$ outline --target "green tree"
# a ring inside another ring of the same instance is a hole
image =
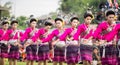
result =
[[[19,23],[19,28],[21,29],[25,29],[26,27],[26,20],[29,19],[25,16],[19,16],[18,18],[17,16],[17,20]]]
[[[59,1],[60,6],[59,10],[66,14],[73,13],[77,14],[80,18],[82,21],[83,19],[83,15],[89,7],[93,7],[92,10],[93,14],[98,11],[100,11],[99,8],[99,4],[102,2],[107,2],[107,0],[60,0],[60,3]],[[119,5],[120,4],[120,0],[118,0]]]
[[[98,9],[98,4],[99,6],[100,2],[105,2],[105,0],[100,1],[102,0],[60,0],[60,4],[61,2],[60,7],[59,9],[65,13],[72,13],[81,14],[86,11],[87,8],[92,6],[95,8],[93,9]]]
[[[0,4],[0,8],[4,9],[4,11],[2,11],[1,16],[4,17],[10,17],[10,11],[12,7],[12,2],[8,1],[10,2],[6,2],[3,6],[1,5]]]

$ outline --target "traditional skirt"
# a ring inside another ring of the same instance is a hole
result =
[[[117,51],[118,49],[117,53],[117,57],[118,65],[120,65],[120,44],[118,45],[117,46]]]
[[[4,44],[5,43],[0,43],[1,47],[0,48],[0,54],[1,52],[0,57],[3,58],[8,58],[8,45]]]
[[[67,49],[66,54],[67,63],[69,64],[72,63],[78,63],[80,57],[79,56],[79,46],[77,45],[68,45],[66,49]],[[70,44],[74,43],[75,42],[71,42]]]
[[[112,65],[116,65],[117,61],[117,55],[116,57],[117,51],[117,50],[116,46],[109,44],[110,45],[102,46],[100,48],[100,53],[101,57],[102,65],[108,64]]]
[[[9,53],[7,54],[9,54],[8,58],[15,59],[19,59],[20,54],[19,51],[19,47],[18,46],[10,45],[11,46],[10,49]]]
[[[60,47],[62,46],[59,47],[55,45],[54,48],[54,56],[53,61],[57,62],[61,62],[65,61],[65,47]],[[65,43],[63,40],[62,43]],[[60,40],[60,42],[61,42],[61,41]]]
[[[37,59],[36,50],[37,52],[37,45],[28,45],[30,46],[26,47],[26,51],[27,55],[26,59],[28,60],[32,60],[32,61]]]
[[[118,57],[117,60],[118,61],[118,65],[120,65],[120,57]]]
[[[45,43],[39,45],[38,54],[37,53],[38,57],[37,60],[40,61],[44,61],[49,59],[49,51],[50,47],[49,49],[49,44],[43,44]]]
[[[81,59],[84,60],[88,61],[92,61],[92,57],[93,47],[92,45],[80,44],[80,49]]]

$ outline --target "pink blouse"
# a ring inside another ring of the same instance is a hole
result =
[[[34,41],[34,42],[38,40],[38,39],[42,40],[48,36],[48,31],[43,28],[40,28],[37,33],[36,33],[34,37],[32,37],[32,41]]]
[[[38,31],[38,29],[33,30],[31,27],[28,27],[25,31],[25,32],[21,38],[20,39],[22,42],[28,39],[32,39],[30,38],[34,37],[35,33],[36,35]]]
[[[23,36],[23,34],[20,30],[16,30],[10,29],[10,39],[18,39]]]
[[[75,41],[76,40],[79,40],[79,35],[80,37],[81,38],[87,39],[90,38],[92,35],[93,37],[93,29],[90,29],[84,22],[82,25],[81,23],[78,27],[78,29],[74,36]]]
[[[0,41],[3,41],[1,40],[5,41],[9,41],[10,35],[10,30],[5,31],[2,29],[0,29]]]
[[[64,33],[64,29],[61,33],[58,29],[54,29],[56,30],[53,30],[51,34],[49,34],[47,38],[43,39],[42,42],[46,42],[51,41],[55,36],[55,38],[60,40],[61,41],[66,41],[66,33]]]
[[[113,24],[110,29],[110,25],[106,22],[108,21],[102,21],[104,22],[100,23],[95,31],[94,35],[93,35],[95,39],[100,39],[104,40],[109,41],[113,40],[115,35],[117,32],[116,30],[117,26],[116,24]]]

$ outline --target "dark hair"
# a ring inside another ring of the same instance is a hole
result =
[[[84,18],[89,17],[93,18],[93,15],[89,13],[85,13],[84,16]]]
[[[16,23],[18,24],[18,21],[17,20],[13,20],[11,23],[12,26],[15,22]]]
[[[64,21],[60,18],[56,18],[55,21],[56,24],[56,21],[61,21],[62,22]]]
[[[106,16],[113,15],[115,15],[115,12],[111,10],[110,10],[106,12]]]
[[[34,18],[33,17],[30,21],[31,24],[33,21],[37,22],[38,21]]]
[[[4,22],[3,20],[2,25],[9,24],[9,22],[5,21]]]
[[[93,50],[97,49],[98,51],[98,47],[94,46],[93,45]]]
[[[78,20],[79,22],[79,18],[77,17],[72,17],[70,20],[71,23],[73,20]]]
[[[46,26],[52,26],[52,23],[47,21],[43,24]]]

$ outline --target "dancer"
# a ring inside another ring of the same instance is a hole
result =
[[[114,34],[117,32],[115,31],[117,27],[116,26],[114,19],[115,15],[114,11],[110,10],[109,9],[106,13],[106,21],[104,21],[98,25],[98,26],[93,36],[95,37],[93,38],[100,40],[101,43],[102,41],[102,44],[100,44],[100,53],[101,57],[102,65],[117,65],[116,52],[117,54],[116,49],[116,36]]]
[[[24,47],[26,50],[27,57],[26,58],[27,60],[26,65],[33,65],[34,64],[34,60],[36,60],[37,56],[36,54],[37,48],[36,49],[37,45],[35,45],[34,41],[33,43],[31,39],[33,38],[31,37],[35,37],[34,36],[38,31],[38,29],[36,27],[37,20],[33,18],[33,19],[30,20],[30,27],[28,27],[25,31],[25,32],[22,37],[21,40],[21,41],[26,43],[24,43]]]
[[[9,36],[10,32],[8,29],[9,25],[9,23],[8,22],[4,22],[3,20],[2,25],[2,29],[0,29],[0,55],[1,63],[0,61],[1,65],[5,65],[5,60],[4,62],[5,58],[8,58],[8,43],[10,35]]]
[[[78,63],[79,59],[79,54],[80,56],[79,51],[79,47],[78,40],[74,40],[73,35],[74,37],[74,35],[77,31],[77,26],[79,22],[79,18],[75,17],[73,17],[72,19],[71,17],[70,24],[71,22],[71,27],[66,29],[67,30],[63,33],[66,34],[67,34],[66,44],[67,46],[66,51],[66,55],[67,65],[76,65]]]
[[[75,40],[79,40],[79,38],[80,38],[80,53],[81,53],[81,58],[83,60],[83,65],[88,65],[91,64],[92,61],[92,51],[93,51],[92,49],[93,49],[93,46],[92,45],[93,43],[92,43],[92,36],[94,32],[92,27],[90,26],[90,23],[91,23],[93,17],[92,14],[89,14],[89,13],[84,14],[84,23],[83,24],[81,24],[78,27],[77,33],[74,35],[74,38]],[[80,37],[79,37],[80,36]]]
[[[38,33],[32,39],[32,41],[37,43],[37,51],[36,54],[37,54],[37,61],[38,61],[38,65],[42,65],[43,62],[43,65],[47,65],[47,62],[46,62],[49,59],[49,41],[48,40],[44,40],[44,38],[46,38],[49,35],[50,32],[50,30],[52,26],[52,23],[47,21],[45,23],[43,28],[41,28],[38,31]],[[43,40],[44,40],[44,41]]]
[[[20,43],[20,37],[24,34],[19,30],[18,30],[17,26],[18,28],[18,21],[15,20],[11,22],[10,36],[9,42],[8,43],[10,44],[9,53],[8,51],[9,57],[8,55],[9,61],[9,65],[17,65],[17,59],[19,59],[19,55],[20,57],[19,52],[19,47],[21,46]]]

